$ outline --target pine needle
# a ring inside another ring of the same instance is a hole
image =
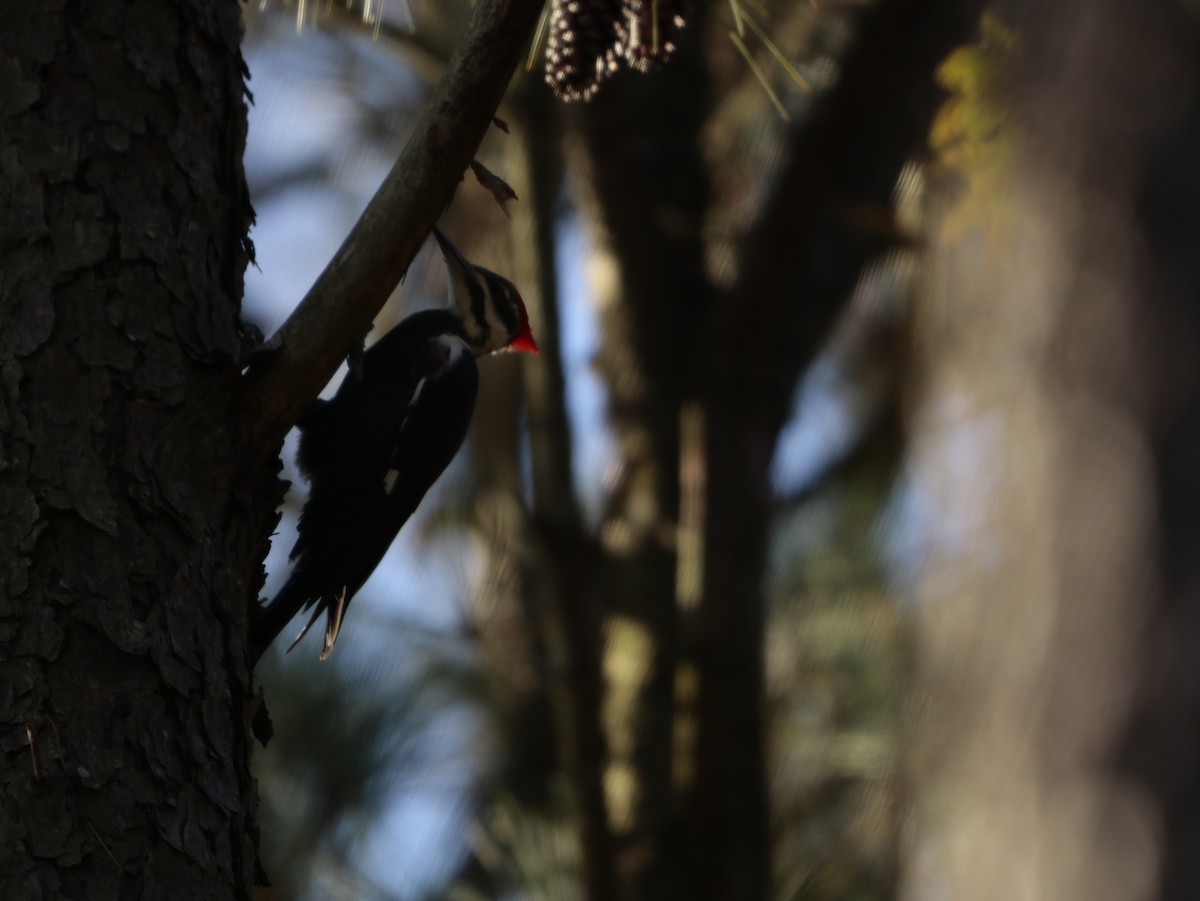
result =
[[[806,91],[812,91],[811,84],[796,70],[778,47],[766,34],[748,13],[743,13],[743,17],[746,23],[793,80]]]
[[[550,13],[550,4],[546,2],[540,15],[530,49],[525,69],[527,72],[531,72],[534,66],[538,50],[541,44],[544,33],[547,26]]]
[[[785,121],[790,121],[790,118],[780,99],[770,84],[745,44],[735,31],[730,30],[728,33],[731,40],[742,55],[753,73],[759,81],[768,97],[776,108],[781,118]]]
[[[739,0],[729,0],[735,26],[739,36],[744,37],[745,33],[741,10]]]

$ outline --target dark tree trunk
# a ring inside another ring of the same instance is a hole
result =
[[[879,223],[891,221],[893,195],[904,165],[923,155],[930,126],[944,96],[934,79],[937,66],[957,45],[973,38],[980,2],[886,0],[863,13],[837,83],[791,136],[789,153],[762,213],[745,240],[738,282],[718,301],[705,355],[705,403],[697,418],[697,455],[706,471],[696,479],[702,510],[703,586],[696,617],[697,775],[687,815],[688,865],[685,897],[732,899],[767,898],[770,893],[770,831],[763,709],[764,576],[770,512],[770,466],[796,383],[822,347],[867,266],[891,249],[895,232]]]
[[[890,246],[892,234],[863,224],[887,219],[894,187],[904,164],[919,154],[942,96],[933,78],[937,64],[956,44],[971,39],[979,4],[893,0],[866,10],[838,83],[789,137],[788,155],[758,221],[742,241],[739,280],[725,292],[713,284],[706,265],[704,223],[712,211],[701,137],[714,110],[697,43],[705,17],[695,17],[681,55],[653,79],[616,78],[601,91],[582,117],[599,217],[620,270],[620,300],[607,306],[603,363],[624,474],[603,529],[607,596],[606,673],[636,673],[632,688],[609,681],[605,706],[614,722],[633,724],[609,739],[606,784],[623,898],[762,899],[770,894],[770,830],[762,703],[765,551],[769,527],[769,466],[796,380],[821,347],[864,268]],[[632,795],[631,815],[622,823],[622,792]]]
[[[557,140],[561,109],[539,80],[525,78],[512,96],[514,142],[509,149],[514,186],[524,203],[514,214],[514,252],[518,270],[532,274],[530,290],[542,352],[538,366],[524,369],[532,463],[532,508],[526,527],[528,541],[536,551],[527,555],[526,578],[528,600],[535,620],[540,620],[538,655],[545,695],[543,714],[553,719],[556,757],[566,775],[582,853],[582,882],[588,899],[614,898],[617,884],[612,836],[608,826],[602,778],[607,751],[598,711],[603,701],[599,656],[603,589],[595,544],[585,529],[573,488],[571,435],[568,421],[555,257],[556,201],[561,186],[563,163]]]
[[[1160,807],[1162,837],[1159,900],[1180,901],[1200,897],[1200,662],[1200,512],[1200,377],[1195,369],[1200,350],[1200,186],[1200,21],[1170,0],[1139,5],[1136,15],[1116,4],[1104,3],[1112,32],[1133,34],[1125,72],[1109,61],[1102,43],[1093,48],[1093,65],[1106,66],[1132,123],[1143,127],[1142,164],[1136,168],[1136,223],[1144,234],[1151,271],[1129,299],[1131,320],[1145,315],[1159,340],[1154,347],[1143,346],[1140,363],[1155,374],[1158,396],[1147,416],[1154,458],[1161,591],[1152,599],[1151,620],[1137,673],[1137,707],[1126,726],[1118,752],[1121,771],[1132,774]],[[1111,114],[1112,102],[1105,96],[1102,108]]]
[[[1200,270],[1194,242],[1200,234],[1200,70],[1194,64],[1188,77],[1191,100],[1184,115],[1152,146],[1150,155],[1160,164],[1148,168],[1142,201],[1147,211],[1147,231],[1160,269],[1165,318],[1178,331],[1172,338],[1175,350],[1160,368],[1164,391],[1179,398],[1155,444],[1161,544],[1159,551],[1164,586],[1155,611],[1156,622],[1139,674],[1142,705],[1128,724],[1121,764],[1137,776],[1161,804],[1165,834],[1162,885],[1158,896],[1164,901],[1180,901],[1200,897],[1200,666],[1196,649],[1200,646],[1200,480],[1196,476],[1200,455],[1200,385],[1193,368],[1200,353]]]
[[[705,75],[698,52],[685,52],[655,79],[617,78],[591,104],[584,119],[599,218],[620,271],[619,302],[605,305],[599,365],[609,389],[609,418],[617,440],[621,478],[608,503],[599,543],[604,627],[594,634],[603,646],[595,662],[608,677],[603,706],[592,714],[605,720],[607,757],[604,776],[621,898],[678,898],[679,872],[672,848],[680,829],[672,779],[674,698],[679,658],[676,537],[680,499],[681,413],[695,389],[697,340],[713,295],[705,274],[701,232],[710,194],[700,153],[699,130],[709,109]]]
[[[0,17],[0,476],[0,699],[4,760],[0,775],[0,896],[7,898],[228,898],[249,896],[253,882],[252,802],[246,722],[249,683],[244,650],[246,606],[260,580],[276,488],[272,473],[239,473],[227,427],[227,398],[240,350],[238,317],[250,215],[241,162],[246,122],[239,5],[193,0],[153,3],[95,0],[87,3],[4,4]],[[257,484],[258,497],[237,489]]]

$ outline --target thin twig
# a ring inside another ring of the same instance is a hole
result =
[[[780,99],[774,90],[741,37],[734,31],[730,30],[728,34],[731,40],[742,55],[776,109],[780,117],[785,121],[789,121],[790,117]]]

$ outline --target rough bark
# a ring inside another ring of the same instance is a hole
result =
[[[0,25],[0,349],[0,694],[4,763],[0,773],[0,896],[8,898],[247,898],[255,869],[246,715],[249,680],[244,661],[245,602],[257,584],[273,504],[243,503],[226,418],[229,381],[241,351],[238,318],[249,211],[241,164],[245,119],[238,5],[201,2],[4,4]]]

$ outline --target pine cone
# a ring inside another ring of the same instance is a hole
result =
[[[622,51],[618,29],[622,16],[622,0],[554,0],[551,11],[546,58],[546,80],[558,98],[569,101],[589,99],[602,81],[616,70]]]
[[[671,58],[677,48],[680,36],[685,26],[688,9],[688,0],[623,0],[623,10],[620,27],[620,35],[626,61],[630,67],[642,72],[647,72],[662,66]],[[657,18],[657,36],[654,28]]]

